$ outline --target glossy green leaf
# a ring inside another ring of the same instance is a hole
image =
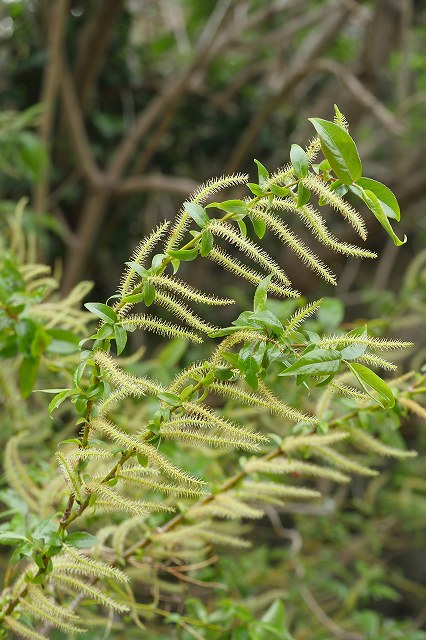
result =
[[[247,183],[247,185],[251,192],[256,196],[261,196],[265,195],[265,192],[258,184],[254,183]]]
[[[367,345],[362,343],[355,343],[350,344],[342,349],[341,350],[342,359],[347,360],[353,360],[360,357],[365,353],[367,349]],[[359,337],[364,339],[367,338],[367,328],[365,324],[364,326],[358,327],[347,334],[348,337]]]
[[[117,349],[117,355],[120,355],[123,351],[126,345],[127,341],[127,333],[125,329],[120,325],[116,324],[115,326],[114,324],[114,336],[116,341]]]
[[[148,308],[154,302],[155,298],[156,292],[155,288],[153,284],[150,280],[145,280],[143,287],[143,291],[144,301],[145,304]]]
[[[305,205],[309,202],[311,194],[311,192],[301,183],[298,184],[297,197],[297,206],[300,207]]]
[[[386,186],[380,182],[369,178],[362,177],[355,183],[361,187],[361,188],[369,190],[375,194],[385,214],[388,218],[392,218],[400,222],[400,208],[397,199],[391,190]]]
[[[258,170],[258,178],[259,186],[262,188],[266,187],[269,179],[269,173],[265,166],[257,160],[255,159],[254,161],[257,166]]]
[[[146,276],[148,272],[146,268],[136,262],[132,261],[129,261],[125,263],[129,267],[142,278],[146,277]]]
[[[372,212],[376,218],[391,238],[395,246],[401,246],[407,241],[407,237],[404,234],[404,239],[400,240],[396,235],[393,230],[384,211],[383,210],[377,197],[373,192],[367,189],[362,189],[362,197],[364,201],[367,206]]]
[[[214,237],[210,230],[204,229],[201,236],[200,254],[202,257],[206,257],[212,249],[214,244]]]
[[[75,391],[74,389],[65,389],[60,391],[60,392],[56,394],[49,404],[49,408],[48,406],[49,413],[51,413],[57,408],[69,397],[73,395],[74,395]]]
[[[118,321],[117,315],[113,309],[107,305],[102,303],[90,302],[83,305],[93,314],[98,317],[102,320],[107,323],[114,323]]]
[[[359,179],[362,174],[362,166],[358,151],[354,141],[348,133],[338,125],[332,122],[318,118],[311,118],[310,120],[317,132],[320,139],[322,151],[336,175],[344,184],[351,184]]]
[[[355,376],[363,389],[367,394],[385,409],[392,408],[395,404],[395,399],[391,389],[380,377],[367,367],[358,363],[353,363],[345,362]],[[371,389],[377,392],[380,398],[379,400],[371,394]]]
[[[302,178],[306,177],[308,173],[309,163],[308,157],[305,151],[302,147],[297,144],[292,144],[290,152],[290,160],[295,173],[298,178]]]
[[[192,202],[184,202],[183,206],[185,210],[196,223],[200,227],[202,228],[209,224],[210,220],[208,215],[205,209],[200,205],[196,203]]]
[[[270,191],[275,195],[279,197],[285,197],[290,193],[290,189],[286,187],[278,186],[280,185],[271,184],[269,187]]]
[[[247,204],[241,200],[235,199],[233,200],[229,200],[221,202],[215,202],[208,205],[208,207],[214,207],[224,211],[228,213],[235,214],[247,214]]]
[[[279,376],[300,375],[330,375],[338,372],[341,364],[341,353],[337,350],[313,349],[312,351],[302,356],[290,366],[280,373],[278,374]]]
[[[244,378],[247,383],[255,392],[258,388],[258,381],[259,365],[256,360],[253,356],[248,356],[243,359],[239,358],[238,363],[239,368],[243,374]]]
[[[164,392],[157,394],[157,398],[162,401],[169,405],[174,407],[178,407],[181,406],[182,402],[179,396],[175,394],[167,392]]]
[[[266,230],[266,223],[262,220],[252,217],[251,220],[255,234],[260,239],[262,239],[265,234]]]
[[[268,288],[271,281],[272,275],[269,275],[260,282],[256,289],[254,297],[254,311],[266,311],[267,294]]]
[[[97,541],[96,536],[86,532],[80,531],[82,532],[74,532],[66,536],[64,542],[68,545],[77,548],[82,549],[89,548],[95,545]]]
[[[195,259],[198,255],[198,248],[192,249],[171,250],[167,253],[173,258],[176,258],[182,261],[191,261]]]

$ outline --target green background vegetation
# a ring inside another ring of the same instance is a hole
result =
[[[213,0],[103,1],[32,0],[0,3],[0,222],[2,234],[3,291],[11,286],[36,305],[40,283],[29,292],[12,265],[5,265],[4,256],[11,250],[54,267],[54,277],[44,273],[54,314],[62,308],[59,300],[73,291],[63,329],[84,337],[90,317],[79,310],[81,299],[104,300],[116,290],[123,264],[141,238],[165,218],[170,220],[195,187],[212,176],[245,171],[256,181],[255,156],[271,169],[286,164],[291,143],[306,145],[314,133],[307,117],[332,119],[334,102],[346,116],[363,160],[364,174],[386,183],[397,196],[402,214],[397,234],[409,240],[397,249],[372,216],[366,218],[369,232],[366,247],[380,255],[374,262],[335,254],[326,258],[340,279],[336,290],[320,282],[287,249],[271,241],[271,249],[308,302],[323,295],[329,296],[310,330],[331,333],[341,325],[348,331],[365,319],[373,333],[415,342],[415,347],[398,355],[399,373],[423,367],[425,356],[426,173],[424,169],[426,92],[425,62],[426,9],[421,1],[291,0]],[[394,639],[419,640],[426,637],[424,528],[426,517],[425,457],[398,462],[380,461],[380,477],[354,479],[349,486],[326,487],[322,504],[290,504],[278,509],[271,505],[263,519],[242,529],[253,543],[253,550],[212,552],[213,561],[192,577],[177,575],[166,565],[159,572],[159,612],[146,633],[133,624],[111,619],[110,638],[152,637],[260,639],[269,637],[322,640]],[[33,432],[33,447],[50,451],[61,439],[74,437],[68,408],[52,421],[46,412],[50,398],[29,392],[37,374],[37,387],[62,387],[60,358],[73,350],[67,337],[49,329],[41,318],[40,326],[21,336],[20,350],[31,355],[11,366],[6,344],[5,367],[1,374],[1,443],[24,429]],[[168,383],[181,366],[192,362],[196,348],[177,341],[166,345],[148,334],[131,333],[125,356],[139,349],[144,359],[133,364],[136,372]],[[183,266],[182,278],[219,296],[234,296],[242,309],[251,308],[252,290],[206,261]],[[424,415],[389,414],[376,417],[374,426],[388,445],[424,450]],[[37,486],[51,476],[49,455],[36,460],[28,440],[21,454]],[[201,461],[194,455],[188,463],[193,473],[221,478],[223,461],[213,455]],[[332,232],[346,242],[354,242],[354,231],[338,217],[327,214]],[[7,521],[20,499],[3,484],[3,518]],[[157,584],[138,582],[138,601],[148,604],[157,597]],[[257,418],[230,402],[227,411],[252,424]],[[272,309],[283,320],[296,308],[290,300]],[[0,568],[6,583],[10,547],[4,546]],[[236,315],[231,309],[220,310],[220,325],[229,325]],[[292,403],[304,408],[304,393],[293,390]],[[309,244],[310,238],[302,224],[294,222],[295,231]],[[227,199],[247,195],[237,186],[226,191]],[[95,640],[108,636],[102,627],[84,636]],[[263,428],[274,432],[274,417],[264,417]],[[89,299],[82,279],[95,283]],[[211,322],[218,323],[213,309],[206,314]],[[28,400],[19,399],[19,387]]]

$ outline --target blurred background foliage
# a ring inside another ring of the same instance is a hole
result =
[[[96,299],[104,299],[114,292],[122,265],[142,235],[165,218],[172,218],[186,196],[204,179],[232,171],[253,171],[254,156],[271,169],[287,161],[290,144],[306,144],[312,134],[305,120],[312,115],[331,119],[334,101],[341,107],[359,144],[366,174],[388,184],[399,198],[407,244],[397,250],[370,218],[368,246],[380,255],[373,264],[335,255],[331,267],[341,276],[336,292],[341,303],[331,302],[326,326],[367,318],[373,332],[415,341],[416,345],[400,364],[401,371],[423,366],[426,350],[424,324],[426,301],[426,173],[424,169],[426,93],[426,6],[420,0],[88,0],[0,0],[0,211],[2,262],[2,296],[21,294],[19,304],[38,305],[41,326],[50,317],[52,333],[46,338],[36,323],[30,327],[31,338],[15,347],[37,361],[40,386],[62,387],[55,378],[67,375],[68,363],[58,362],[51,346],[55,330],[82,333],[88,320],[77,308],[90,287],[82,279],[94,281]],[[165,570],[157,638],[171,638],[173,617],[183,615],[178,638],[268,638],[261,617],[299,639],[426,639],[424,527],[426,520],[425,457],[416,460],[385,465],[378,480],[354,480],[349,487],[329,491],[329,500],[318,506],[294,505],[278,512],[272,505],[268,517],[252,528],[253,551],[240,554],[224,553],[204,569],[200,581],[183,581]],[[2,441],[37,421],[37,441],[54,443],[66,436],[70,420],[62,413],[53,423],[47,416],[45,397],[35,393],[25,404],[19,398],[19,370],[15,376],[1,374]],[[160,347],[148,343],[148,357],[139,369],[167,382],[177,365],[191,361],[191,354],[180,342]],[[245,309],[251,296],[224,275],[207,272],[203,264],[189,275],[193,284],[212,282],[211,290],[231,293]],[[331,293],[286,253],[280,257],[295,286],[310,298]],[[425,450],[424,415],[406,419],[400,436],[391,423],[381,425],[394,438],[404,437],[410,447]],[[13,265],[50,263],[53,273],[27,270],[27,279],[17,280]],[[336,218],[330,222],[333,233],[352,242],[351,231]],[[55,304],[66,299],[71,319],[55,318]],[[11,508],[12,495],[5,492],[2,500]],[[118,627],[116,637],[141,637],[128,635]],[[26,251],[16,237],[22,231]],[[234,188],[228,197],[243,196]],[[213,465],[212,459],[196,464]]]

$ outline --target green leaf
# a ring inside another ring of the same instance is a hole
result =
[[[261,618],[262,622],[268,623],[271,626],[278,631],[284,630],[286,626],[286,616],[284,604],[282,601],[277,599],[270,606]]]
[[[167,254],[173,258],[176,258],[182,261],[191,261],[195,259],[198,255],[198,248],[192,249],[170,250]]]
[[[243,359],[239,358],[238,363],[239,368],[243,374],[244,378],[247,383],[255,392],[258,388],[258,375],[260,367],[256,360],[253,356],[248,356]]]
[[[145,278],[148,272],[146,268],[136,262],[132,261],[129,261],[125,263],[129,267],[142,278]]]
[[[46,348],[47,352],[63,354],[70,354],[78,351],[78,345],[79,341],[78,337],[74,334],[72,332],[60,329],[48,329],[47,334],[51,337],[51,341]]]
[[[200,227],[202,228],[209,224],[210,220],[208,215],[206,211],[203,207],[198,204],[191,202],[184,202],[183,206],[185,210],[196,223]]]
[[[265,191],[257,184],[255,183],[247,183],[247,185],[250,190],[253,194],[257,196],[261,196],[265,195]]]
[[[142,301],[144,298],[144,294],[142,293],[138,293],[136,294],[132,294],[125,296],[122,300],[123,303],[137,304],[137,303]]]
[[[102,303],[92,303],[90,302],[83,305],[93,314],[98,317],[105,322],[110,324],[118,321],[117,315],[113,309],[107,305]]]
[[[341,349],[342,360],[353,360],[360,357],[365,353],[367,349],[367,345],[362,343],[352,343],[347,346]],[[367,327],[365,324],[364,326],[358,327],[347,334],[348,337],[354,337],[367,338]]]
[[[312,351],[302,356],[295,362],[280,373],[278,374],[279,376],[300,375],[330,375],[338,372],[341,364],[341,352],[337,350],[313,349]]]
[[[15,545],[19,544],[23,541],[28,542],[28,538],[22,535],[17,534],[13,532],[0,532],[0,545]]]
[[[259,160],[254,159],[255,164],[257,165],[258,171],[258,180],[260,188],[262,188],[266,187],[269,179],[269,173],[265,166],[258,161]]]
[[[72,533],[66,536],[64,542],[70,546],[80,549],[90,548],[96,544],[97,538],[91,534],[86,532],[81,531]]]
[[[117,348],[117,355],[120,355],[123,351],[126,345],[127,341],[127,333],[125,329],[120,325],[116,324],[115,326],[114,324],[114,334],[116,342]]]
[[[28,398],[32,391],[35,383],[39,366],[39,357],[34,358],[30,356],[25,356],[22,361],[19,367],[18,375],[21,394],[24,399]]]
[[[255,233],[259,239],[262,239],[265,234],[266,230],[266,223],[262,220],[252,217],[251,220],[253,227]]]
[[[279,186],[274,184],[271,184],[269,188],[271,192],[275,195],[279,197],[285,197],[290,193],[290,189],[286,187]]]
[[[224,211],[228,213],[235,214],[247,214],[247,204],[240,200],[235,199],[233,200],[229,200],[221,202],[215,202],[208,205],[208,207],[214,207]]]
[[[257,287],[255,292],[254,299],[254,311],[258,312],[259,311],[261,312],[266,310],[267,294],[268,288],[271,281],[272,274],[262,280]]]
[[[380,377],[367,367],[357,363],[353,363],[345,362],[355,376],[363,389],[367,394],[385,409],[392,408],[395,404],[395,399],[391,389]],[[370,388],[378,393],[382,401],[379,400],[370,393]]]
[[[292,144],[290,152],[290,160],[295,173],[298,178],[302,178],[306,177],[308,173],[309,163],[307,154],[303,148],[296,144]]]
[[[384,212],[376,195],[370,190],[361,188],[362,198],[367,206],[372,212],[376,218],[382,226],[386,231],[393,241],[395,246],[401,246],[407,241],[407,237],[404,234],[404,238],[405,239],[401,240],[397,237],[392,228],[385,213]]]
[[[297,197],[297,206],[299,207],[303,206],[308,203],[311,195],[311,192],[301,183],[298,184]]]
[[[101,327],[97,332],[94,337],[97,340],[104,340],[109,338],[113,335],[114,331],[114,325],[110,324],[105,324],[101,326]]]
[[[345,184],[351,184],[359,179],[362,174],[362,165],[355,142],[347,132],[338,125],[332,122],[318,118],[309,118],[317,132],[320,139],[322,150],[331,167],[334,171],[337,177]]]
[[[75,394],[75,389],[65,389],[57,393],[51,401],[48,408],[50,414],[57,408],[69,397]]]
[[[155,298],[156,292],[155,288],[153,284],[149,279],[144,282],[143,289],[144,302],[147,307],[148,307],[154,302]]]
[[[210,230],[204,229],[201,235],[200,255],[205,258],[210,252],[213,247],[214,241],[214,237]]]
[[[397,199],[391,190],[386,186],[380,182],[369,178],[361,177],[356,183],[357,185],[374,193],[378,199],[383,210],[386,216],[400,221],[400,208]]]
[[[161,271],[164,266],[162,261],[167,257],[164,253],[160,253],[153,256],[151,264],[151,270],[155,272]]]
[[[157,394],[157,398],[162,401],[169,405],[174,407],[178,407],[181,406],[182,402],[179,396],[175,394],[167,392],[164,392]]]

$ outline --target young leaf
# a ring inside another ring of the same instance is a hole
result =
[[[247,213],[247,205],[241,200],[230,200],[226,201],[220,202],[215,202],[208,205],[208,207],[214,207],[224,211],[228,213],[235,214],[243,214],[243,215]]]
[[[115,312],[112,308],[105,304],[101,303],[92,303],[90,302],[83,305],[93,314],[98,317],[105,322],[110,324],[117,322],[118,318]]]
[[[361,188],[362,198],[368,207],[382,226],[387,232],[393,241],[396,246],[400,246],[407,241],[407,237],[404,234],[404,239],[402,240],[399,239],[394,232],[389,222],[387,217],[382,208],[379,200],[375,194],[371,190]]]
[[[279,186],[274,184],[271,184],[269,188],[271,192],[275,195],[279,197],[285,197],[290,193],[290,189],[286,187]]]
[[[192,249],[170,250],[168,253],[172,258],[176,258],[182,261],[191,261],[195,259],[198,255],[198,249],[197,250],[196,248]]]
[[[341,350],[342,360],[353,360],[360,357],[364,354],[367,349],[367,345],[362,343],[352,343],[342,349]],[[347,336],[354,337],[367,338],[367,326],[365,325],[354,329],[347,334]]]
[[[162,392],[157,394],[157,398],[162,401],[171,406],[175,407],[179,407],[182,403],[181,398],[177,395],[172,393],[166,392]]]
[[[183,206],[185,210],[196,223],[200,227],[202,228],[209,224],[210,220],[208,215],[204,208],[198,204],[191,202],[185,202]]]
[[[322,151],[329,162],[337,177],[345,184],[351,184],[359,179],[362,174],[362,167],[360,158],[355,143],[349,134],[337,124],[318,118],[309,118],[317,132],[320,139]]]
[[[290,160],[295,173],[298,178],[303,178],[307,176],[308,172],[309,164],[308,157],[306,153],[303,148],[296,144],[292,144],[290,154]]]
[[[120,355],[123,351],[126,345],[127,341],[127,333],[125,329],[120,325],[116,324],[115,326],[114,324],[114,336],[116,341],[117,349],[117,355]]]
[[[155,288],[153,284],[150,280],[146,280],[144,283],[143,288],[144,302],[147,307],[151,305],[154,301],[155,300],[156,292]]]
[[[127,266],[131,267],[133,271],[139,275],[142,278],[146,277],[146,276],[148,272],[146,268],[136,262],[132,261],[129,261],[125,263]]]
[[[261,281],[256,289],[254,297],[254,312],[261,312],[266,310],[267,294],[268,288],[273,274],[271,274],[265,278]]]
[[[81,531],[72,533],[66,536],[65,543],[71,546],[76,548],[81,549],[89,548],[95,545],[97,540],[96,536],[94,536],[86,532]]]
[[[260,366],[254,357],[250,355],[251,356],[246,357],[243,359],[239,358],[238,362],[238,366],[244,376],[244,378],[247,383],[255,392],[258,388],[258,374]]]
[[[384,409],[391,408],[395,405],[395,399],[391,388],[378,376],[371,370],[363,365],[357,363],[353,363],[345,362],[357,379],[364,391],[384,408]],[[369,388],[371,388],[376,391],[381,398],[382,402],[372,395]]]
[[[269,179],[269,173],[267,169],[259,161],[255,159],[254,161],[258,168],[258,180],[260,188],[262,188],[266,187]]]
[[[265,192],[258,184],[254,183],[247,183],[247,185],[250,190],[254,195],[259,196],[264,196],[265,194]]]
[[[200,256],[206,257],[210,252],[213,247],[214,241],[214,237],[210,230],[204,229],[201,236]]]
[[[400,208],[397,199],[391,190],[383,184],[373,179],[362,177],[355,183],[363,189],[366,189],[374,193],[379,201],[381,207],[388,218],[392,218],[400,222]]]
[[[301,183],[298,184],[297,199],[297,206],[299,207],[303,206],[308,203],[311,195],[311,192]]]
[[[262,220],[255,218],[251,218],[251,220],[253,227],[255,233],[259,239],[262,239],[266,231],[266,223]]]
[[[341,362],[341,352],[336,350],[314,349],[313,350],[299,358],[299,359],[280,373],[278,374],[279,376],[300,375],[330,375],[338,372]]]

